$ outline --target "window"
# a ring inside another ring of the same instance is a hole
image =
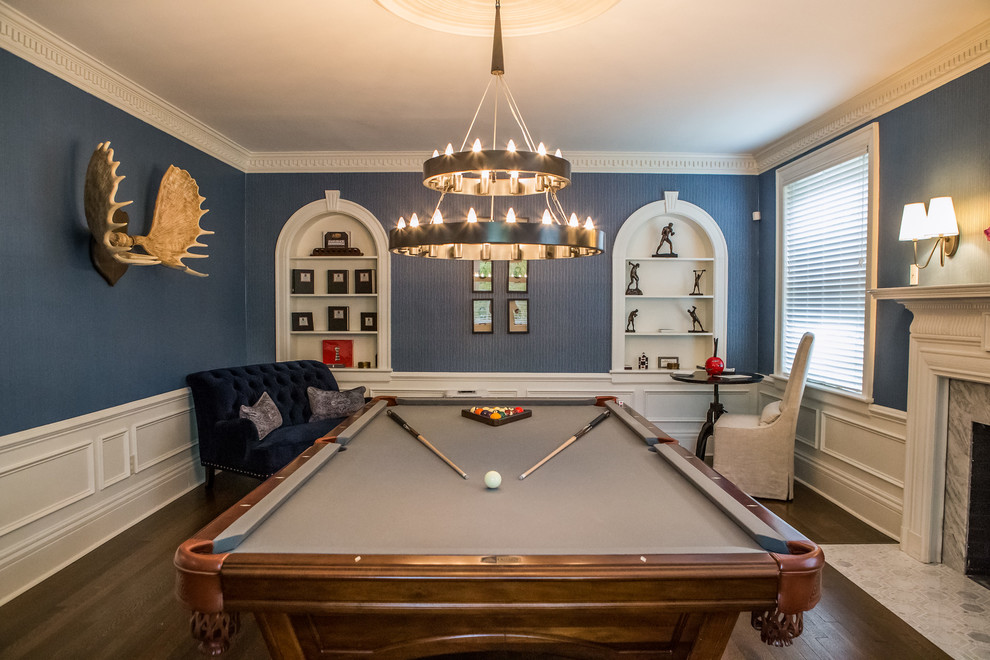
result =
[[[875,285],[874,233],[877,129],[874,123],[780,169],[777,174],[778,216],[778,301],[777,372],[789,374],[801,335],[811,331],[815,338],[807,379],[807,383],[870,397],[872,386],[872,332],[873,304],[866,292]]]

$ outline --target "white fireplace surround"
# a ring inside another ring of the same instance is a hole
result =
[[[990,384],[990,283],[880,289],[872,292],[875,298],[898,301],[914,314],[910,338],[903,515],[901,531],[901,550],[922,562],[937,563],[941,561],[942,533],[944,503],[948,397],[948,380],[953,379]]]

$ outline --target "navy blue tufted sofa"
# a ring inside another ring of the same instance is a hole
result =
[[[199,439],[200,461],[206,470],[207,488],[212,485],[215,468],[264,479],[281,469],[318,438],[335,427],[344,418],[335,418],[309,423],[311,412],[307,392],[309,385],[324,390],[339,390],[336,380],[326,365],[318,361],[301,360],[209,370],[190,374],[185,378],[193,394]],[[260,441],[254,423],[239,416],[241,405],[253,406],[266,391],[276,404],[284,423]]]

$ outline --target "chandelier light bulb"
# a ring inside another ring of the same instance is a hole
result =
[[[406,227],[406,223],[404,219],[404,217],[400,217],[397,224],[397,229],[403,229]]]
[[[409,226],[412,227],[418,227],[419,225],[419,221],[416,213],[414,212],[411,217],[409,222]]]
[[[510,138],[508,142],[507,149],[510,152],[515,152],[516,150],[516,146],[513,140]]]
[[[539,154],[539,155],[544,156],[547,154],[546,148],[543,142],[540,142],[537,150]]]
[[[589,230],[593,230],[594,228],[593,222],[591,217],[589,215],[584,226],[585,229]]]
[[[431,224],[443,224],[443,219],[440,211],[438,207],[433,215],[431,220]]]
[[[482,150],[482,146],[480,140],[480,138],[476,138],[476,139],[473,144],[472,149],[474,152],[479,152]]]
[[[542,224],[547,225],[552,224],[552,219],[549,209],[544,209],[542,217]]]
[[[433,157],[437,157],[439,156],[439,152],[436,148],[433,153]]]
[[[506,222],[511,223],[516,223],[516,216],[514,210],[510,207],[506,215]]]
[[[477,223],[477,217],[474,207],[470,207],[467,218],[467,222],[472,223]]]
[[[451,143],[448,143],[448,144],[445,150],[445,155],[449,156],[453,154],[453,148]]]
[[[562,154],[560,149],[558,148],[555,153],[555,156],[559,158],[562,158]]]
[[[578,220],[576,214],[577,213],[572,213],[569,219],[568,224],[569,226],[576,227],[578,226]]]

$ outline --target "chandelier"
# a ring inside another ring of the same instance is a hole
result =
[[[449,143],[442,154],[437,150],[423,165],[423,185],[441,194],[430,218],[421,222],[414,212],[408,221],[402,216],[389,234],[389,251],[398,254],[443,259],[491,260],[530,260],[572,258],[600,254],[604,249],[604,232],[596,229],[590,216],[581,222],[575,213],[567,215],[556,194],[570,184],[570,163],[562,157],[559,149],[551,156],[542,142],[535,144],[504,78],[499,0],[496,0],[491,78],[459,151]],[[511,138],[504,149],[483,149],[480,138],[476,138],[470,149],[465,149],[476,121],[494,85],[494,115],[493,144],[497,144],[497,130],[499,95],[503,97],[520,131],[525,147],[519,149]],[[487,198],[488,217],[482,219],[472,206],[464,220],[452,222],[444,220],[440,207],[448,193]],[[517,217],[511,205],[506,209],[496,209],[496,201],[538,194],[545,196],[545,207],[541,218],[526,222]],[[505,215],[496,219],[496,210]]]

